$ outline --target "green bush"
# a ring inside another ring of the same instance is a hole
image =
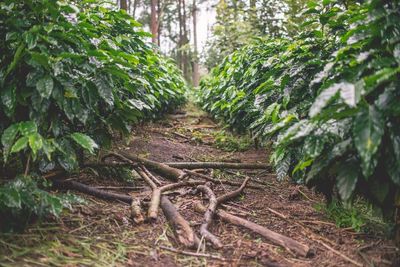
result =
[[[312,186],[316,186],[330,198],[336,188],[342,201],[350,202],[355,195],[361,195],[390,214],[393,210],[396,195],[399,191],[400,181],[400,131],[399,127],[400,109],[398,103],[400,99],[399,81],[400,61],[400,33],[399,1],[385,1],[371,0],[361,4],[355,2],[346,8],[338,1],[309,2],[307,12],[311,18],[302,26],[306,31],[292,40],[261,40],[226,58],[202,84],[201,100],[205,108],[218,118],[223,119],[232,126],[243,130],[249,127],[260,137],[275,141],[275,151],[271,158],[275,165],[279,178],[289,175]]]
[[[32,172],[43,173],[60,167],[68,171],[76,170],[83,158],[83,151],[94,153],[97,148],[110,144],[112,131],[119,131],[125,134],[130,133],[130,126],[144,119],[156,117],[171,108],[184,102],[185,83],[178,68],[171,61],[160,54],[155,47],[142,41],[150,35],[143,31],[139,24],[123,11],[117,11],[104,7],[96,1],[5,0],[0,3],[0,130],[1,140],[0,153],[6,170],[3,174],[12,173],[15,166],[21,169],[29,165]]]
[[[109,143],[112,129],[128,133],[131,124],[144,118],[157,116],[168,108],[181,103],[184,83],[179,71],[169,60],[158,54],[152,46],[144,43],[142,38],[149,35],[138,28],[139,24],[124,12],[109,10],[92,1],[78,1],[74,4],[60,1],[32,0],[16,1],[7,0],[0,3],[0,38],[5,41],[0,43],[1,56],[0,71],[1,100],[0,109],[0,132],[2,132],[2,153],[5,160],[11,155],[21,151],[38,161],[42,170],[49,170],[57,163],[67,170],[72,170],[77,167],[75,151],[80,147],[91,152],[99,145]]]
[[[36,218],[50,214],[58,217],[64,208],[71,208],[71,204],[77,202],[81,202],[81,199],[73,195],[57,195],[51,194],[38,187],[38,182],[40,182],[40,178],[33,179],[33,177],[20,175],[0,188],[0,214],[2,218],[8,218],[0,220],[0,230],[22,229],[27,224]],[[40,187],[45,188],[49,186],[49,181],[43,180]]]

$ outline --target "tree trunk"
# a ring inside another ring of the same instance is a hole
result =
[[[157,43],[159,47],[161,43],[161,21],[163,9],[161,6],[161,0],[158,0],[157,3]]]
[[[193,69],[192,80],[193,78],[193,86],[195,87],[199,86],[199,70],[198,57],[197,30],[197,9],[196,0],[193,0],[193,8],[192,12],[193,22],[193,34],[194,50]]]
[[[157,12],[156,8],[158,5],[158,1],[156,0],[151,0],[151,25],[150,25],[152,36],[152,42],[155,44],[157,44],[158,36],[158,30],[157,23],[158,25],[157,18]]]
[[[127,0],[120,0],[120,9],[127,11],[128,9],[128,5]]]
[[[138,2],[138,0],[134,0],[133,5],[132,17],[135,18],[137,8]]]
[[[182,0],[182,11],[183,31],[183,42],[182,42],[185,49],[183,52],[183,68],[184,76],[188,82],[191,79],[189,71],[189,57],[186,45],[189,43],[187,27],[186,22],[187,22],[186,9],[186,4],[185,0]]]
[[[183,70],[183,66],[182,62],[183,62],[182,58],[182,54],[181,47],[182,49],[183,32],[182,27],[183,29],[182,14],[182,0],[178,0],[178,8],[179,32],[178,46],[177,53],[177,59],[178,65],[181,70]]]

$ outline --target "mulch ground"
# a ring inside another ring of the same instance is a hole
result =
[[[0,266],[356,266],[342,255],[364,266],[400,266],[399,251],[391,241],[380,235],[358,233],[350,229],[339,228],[315,207],[324,201],[322,196],[303,186],[294,184],[289,181],[277,182],[274,174],[259,170],[250,170],[231,173],[216,170],[208,174],[218,178],[241,182],[247,174],[263,186],[262,190],[246,188],[242,196],[222,206],[225,210],[306,244],[312,248],[314,254],[308,258],[297,257],[278,246],[272,244],[258,235],[247,230],[216,219],[210,229],[222,242],[224,246],[219,250],[214,250],[210,244],[205,243],[198,249],[199,253],[211,254],[226,261],[204,257],[187,256],[161,248],[166,247],[182,250],[187,250],[180,246],[162,214],[156,222],[137,225],[131,220],[129,206],[123,203],[103,201],[90,196],[75,193],[85,199],[85,203],[75,205],[58,219],[51,219],[33,224],[21,234],[1,234],[0,239]],[[136,154],[161,162],[182,161],[221,161],[266,163],[268,158],[266,149],[252,149],[242,152],[226,152],[213,146],[213,132],[222,129],[205,115],[192,108],[184,114],[169,115],[166,119],[136,127],[128,141],[116,141],[115,148],[125,148]],[[129,194],[136,198],[150,198],[151,191],[142,180],[136,180],[128,185],[116,177],[106,177],[89,169],[71,178],[89,185],[104,187],[110,191]],[[195,212],[192,206],[195,201],[201,200],[201,196],[187,194],[187,190],[180,189],[169,194],[170,199],[194,228],[198,229],[203,219],[202,215]],[[217,196],[236,188],[220,184],[213,187]],[[342,256],[327,248],[324,244],[338,251]],[[167,182],[161,177],[157,177],[161,180]]]

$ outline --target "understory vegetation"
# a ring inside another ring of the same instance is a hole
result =
[[[357,196],[361,196],[392,218],[395,208],[399,203],[400,175],[400,105],[399,75],[400,69],[400,22],[398,1],[347,1],[345,6],[342,1],[325,0],[316,2],[311,1],[302,15],[307,15],[307,20],[298,27],[303,30],[294,37],[261,38],[225,58],[221,64],[213,69],[208,77],[202,81],[199,97],[202,106],[216,118],[223,121],[239,132],[249,131],[257,138],[274,142],[274,152],[271,157],[279,179],[289,176],[310,186],[315,186],[331,200],[337,194],[343,203],[351,203]]]
[[[49,186],[49,182],[41,178],[41,174],[62,169],[68,172],[73,172],[78,170],[86,155],[95,154],[96,149],[109,147],[113,133],[129,134],[131,126],[145,119],[156,118],[166,111],[183,103],[184,99],[185,83],[178,68],[170,60],[159,53],[156,47],[144,42],[144,38],[149,36],[134,19],[125,12],[107,8],[93,1],[57,1],[37,0],[15,1],[7,0],[0,3],[0,94],[1,169],[0,210],[5,213],[41,215],[49,213],[56,215],[69,203],[67,199],[50,194],[41,189]]]

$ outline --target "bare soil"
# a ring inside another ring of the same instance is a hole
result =
[[[228,261],[203,257],[187,256],[160,248],[162,246],[185,250],[178,243],[171,229],[162,214],[156,222],[137,225],[131,220],[129,206],[123,203],[103,201],[80,193],[75,193],[86,199],[85,203],[77,205],[57,219],[52,219],[32,225],[23,233],[0,236],[0,266],[355,266],[349,260],[343,259],[343,255],[364,266],[400,266],[399,251],[391,241],[382,236],[355,232],[351,229],[339,228],[315,207],[324,201],[322,196],[303,186],[294,184],[289,181],[278,182],[274,174],[259,170],[235,171],[228,173],[216,170],[208,173],[219,178],[242,182],[245,174],[263,185],[263,190],[251,189],[247,188],[242,196],[222,207],[231,213],[245,218],[310,246],[313,250],[313,255],[308,258],[297,257],[259,236],[247,230],[216,219],[210,230],[219,237],[224,246],[219,250],[214,250],[208,242],[198,249],[200,253],[215,255]],[[226,152],[215,147],[213,133],[222,129],[204,114],[190,107],[184,114],[176,114],[154,123],[147,123],[135,128],[129,140],[116,142],[115,147],[119,149],[125,148],[136,154],[161,162],[182,161],[222,161],[267,163],[268,156],[266,148],[251,148],[243,152]],[[127,188],[110,188],[128,186],[115,177],[110,179],[88,169],[70,178],[86,184],[105,187],[114,192],[125,193],[141,199],[150,197],[151,191],[142,180],[137,180]],[[204,216],[195,212],[192,207],[194,201],[201,200],[201,196],[187,194],[186,190],[176,190],[168,195],[182,214],[197,231]],[[220,184],[213,187],[217,196],[236,188]],[[339,252],[340,256],[322,244],[325,244]],[[161,177],[157,177],[161,180],[167,182]]]

